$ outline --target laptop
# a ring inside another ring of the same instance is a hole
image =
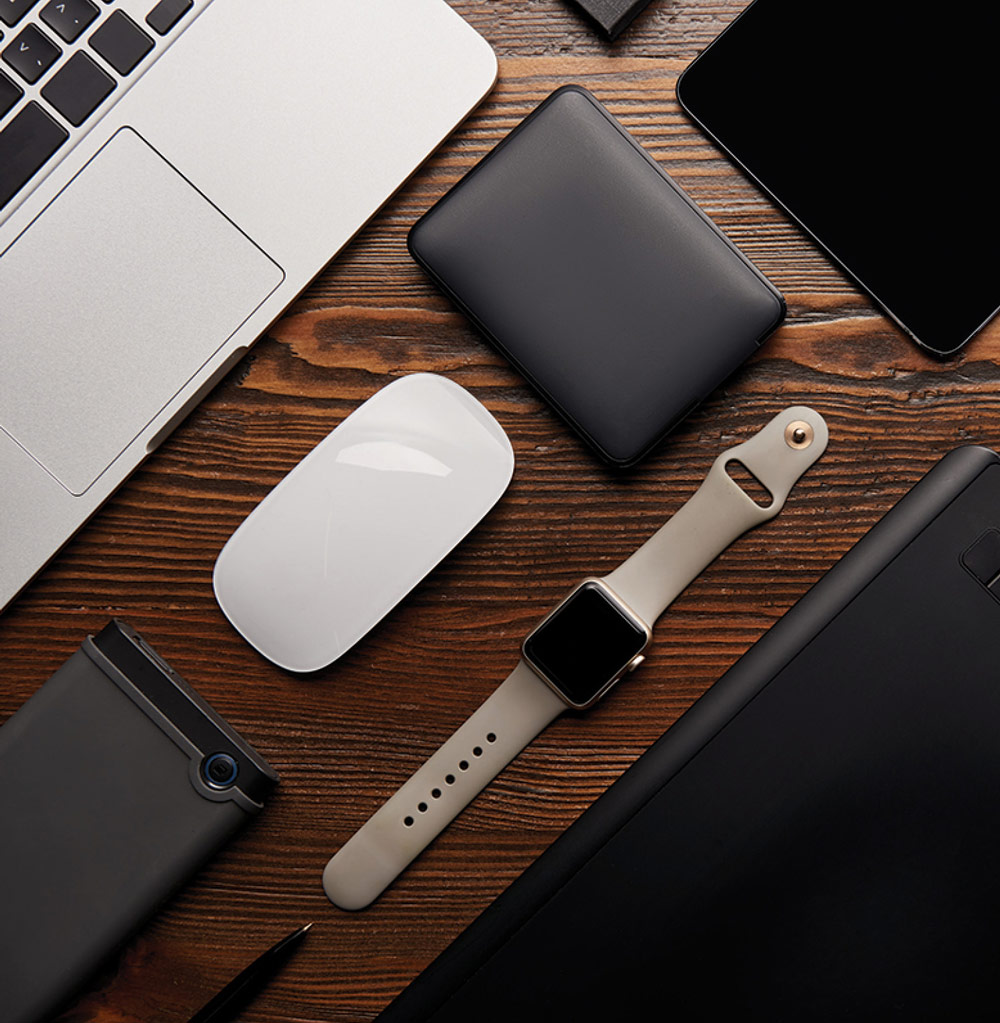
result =
[[[996,1020],[996,964],[1000,956],[997,792],[1000,788],[1000,685],[1000,457],[983,447],[962,447],[949,454],[414,982],[379,1018],[382,1023],[490,1023],[662,1018],[683,1023],[731,1020],[788,1023],[857,1020]]]
[[[0,0],[0,609],[6,606],[57,550],[165,437],[492,87],[498,68],[491,47],[442,0],[110,0]]]

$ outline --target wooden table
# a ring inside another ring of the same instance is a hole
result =
[[[125,1023],[182,1022],[258,952],[302,922],[317,922],[304,948],[243,1018],[267,1023],[370,1020],[565,829],[942,455],[960,443],[1000,444],[1000,321],[988,328],[956,359],[941,363],[919,353],[813,243],[722,158],[681,113],[673,91],[678,74],[744,5],[742,0],[655,0],[618,43],[609,46],[564,0],[450,0],[494,46],[500,58],[500,82],[490,97],[9,609],[0,618],[0,721],[18,707],[81,642],[115,614],[137,627],[279,770],[283,783],[266,811],[143,929],[61,1020]],[[622,473],[604,468],[433,286],[405,253],[405,233],[414,220],[553,90],[572,81],[591,89],[788,298],[788,318],[769,342],[639,467]],[[211,567],[225,540],[268,490],[356,406],[392,379],[414,371],[441,372],[471,390],[499,419],[513,442],[518,466],[509,492],[475,532],[380,625],[332,668],[303,680],[264,662],[230,627],[212,598]],[[740,540],[681,597],[657,628],[653,650],[641,670],[590,715],[562,717],[507,769],[370,910],[350,915],[330,906],[319,884],[325,860],[509,673],[525,632],[579,577],[610,571],[689,497],[720,449],[745,439],[780,409],[795,402],[813,405],[830,423],[830,449],[797,487],[780,517]]]

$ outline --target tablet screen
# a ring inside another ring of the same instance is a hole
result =
[[[979,1],[940,13],[889,0],[843,0],[836,4],[781,0],[756,0],[687,70],[678,84],[678,97],[689,114],[833,255],[922,346],[942,356],[958,350],[1000,307],[1000,284],[995,247],[1000,210],[996,200],[991,138],[1000,114],[1000,84],[993,72],[997,9]]]

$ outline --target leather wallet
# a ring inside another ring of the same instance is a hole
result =
[[[573,85],[558,89],[413,226],[408,239],[411,254],[548,401],[608,462],[623,466],[636,462],[754,351],[785,315],[781,295],[587,90]]]

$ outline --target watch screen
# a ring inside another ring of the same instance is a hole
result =
[[[597,584],[585,583],[525,640],[524,653],[572,703],[582,705],[591,701],[646,645],[648,635],[615,605]]]

